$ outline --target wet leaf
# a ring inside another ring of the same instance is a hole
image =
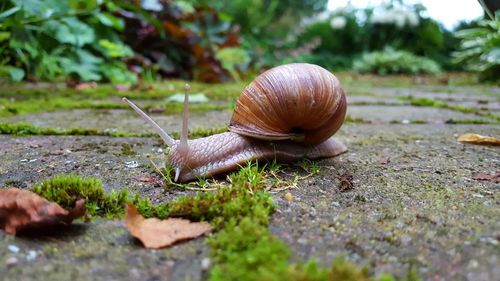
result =
[[[131,204],[126,207],[126,212],[125,221],[128,229],[132,236],[140,240],[146,248],[160,248],[169,246],[177,242],[192,239],[200,236],[208,232],[212,229],[208,223],[204,222],[192,222],[188,220],[176,218],[171,218],[164,220],[160,220],[156,218],[152,218],[146,219],[138,213],[137,208]]]
[[[476,174],[474,177],[473,175],[473,179],[483,181],[489,181],[495,183],[500,183],[500,171],[497,171],[496,173],[492,175],[483,173]]]
[[[471,144],[484,145],[499,146],[500,144],[500,139],[494,137],[486,136],[471,133],[468,133],[461,135],[458,139],[459,142]]]
[[[15,234],[21,231],[26,231],[35,228],[45,228],[61,224],[69,224],[75,219],[81,217],[85,214],[85,206],[83,198],[77,201],[74,208],[69,211],[64,209],[57,204],[49,201],[30,191],[14,188],[0,189],[0,229],[9,234]]]

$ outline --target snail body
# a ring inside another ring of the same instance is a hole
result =
[[[329,138],[342,126],[346,111],[346,98],[338,80],[333,74],[318,66],[310,64],[299,63],[283,65],[273,68],[261,74],[249,85],[244,90],[238,100],[228,128],[229,132],[187,141],[188,97],[189,86],[187,84],[184,105],[183,127],[180,141],[176,141],[169,136],[148,116],[133,103],[124,98],[125,101],[151,125],[171,148],[167,160],[175,169],[175,181],[183,182],[206,176],[210,176],[231,171],[248,161],[255,160],[276,160],[283,163],[293,162],[303,158],[314,159],[332,157],[347,151],[346,145]]]

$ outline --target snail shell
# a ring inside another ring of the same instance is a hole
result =
[[[346,96],[338,80],[334,75],[320,66],[303,63],[296,63],[275,67],[261,74],[245,88],[238,100],[229,127],[229,131],[243,135],[266,140],[291,140],[311,144],[318,144],[324,141],[334,134],[341,126],[344,120],[346,112]]]

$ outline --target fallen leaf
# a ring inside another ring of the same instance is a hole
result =
[[[192,239],[200,236],[208,232],[212,229],[208,223],[204,222],[192,222],[188,220],[176,218],[170,218],[165,220],[161,220],[156,218],[150,218],[146,219],[141,215],[138,212],[136,207],[129,204],[126,208],[125,223],[126,221],[127,228],[131,235],[140,240],[146,248],[153,248],[155,249],[169,246],[177,242]]]
[[[500,183],[500,171],[497,171],[495,174],[491,175],[483,173],[475,174],[477,175],[473,176],[473,179],[483,181],[489,181],[495,183]]]
[[[482,145],[486,145],[499,146],[500,144],[500,139],[494,137],[486,136],[471,133],[468,133],[461,135],[458,139],[459,142],[466,143]]]
[[[34,228],[54,226],[60,224],[69,224],[75,219],[81,217],[85,214],[85,206],[83,198],[77,201],[74,208],[69,211],[64,209],[57,204],[49,201],[30,191],[14,188],[0,189],[0,229],[9,234],[15,234],[20,231],[33,229]]]
[[[147,176],[143,176],[133,177],[133,179],[139,182],[147,183],[151,184],[155,186],[160,186],[162,185],[162,181],[160,178],[153,176],[145,175]]]

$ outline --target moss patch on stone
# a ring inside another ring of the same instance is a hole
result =
[[[72,135],[99,136],[122,137],[148,137],[155,136],[155,134],[141,134],[129,133],[117,131],[101,131],[96,129],[88,128],[74,128],[64,129],[50,128],[46,128],[35,126],[31,124],[25,123],[12,123],[0,122],[0,134],[4,134],[21,136],[32,135]]]

